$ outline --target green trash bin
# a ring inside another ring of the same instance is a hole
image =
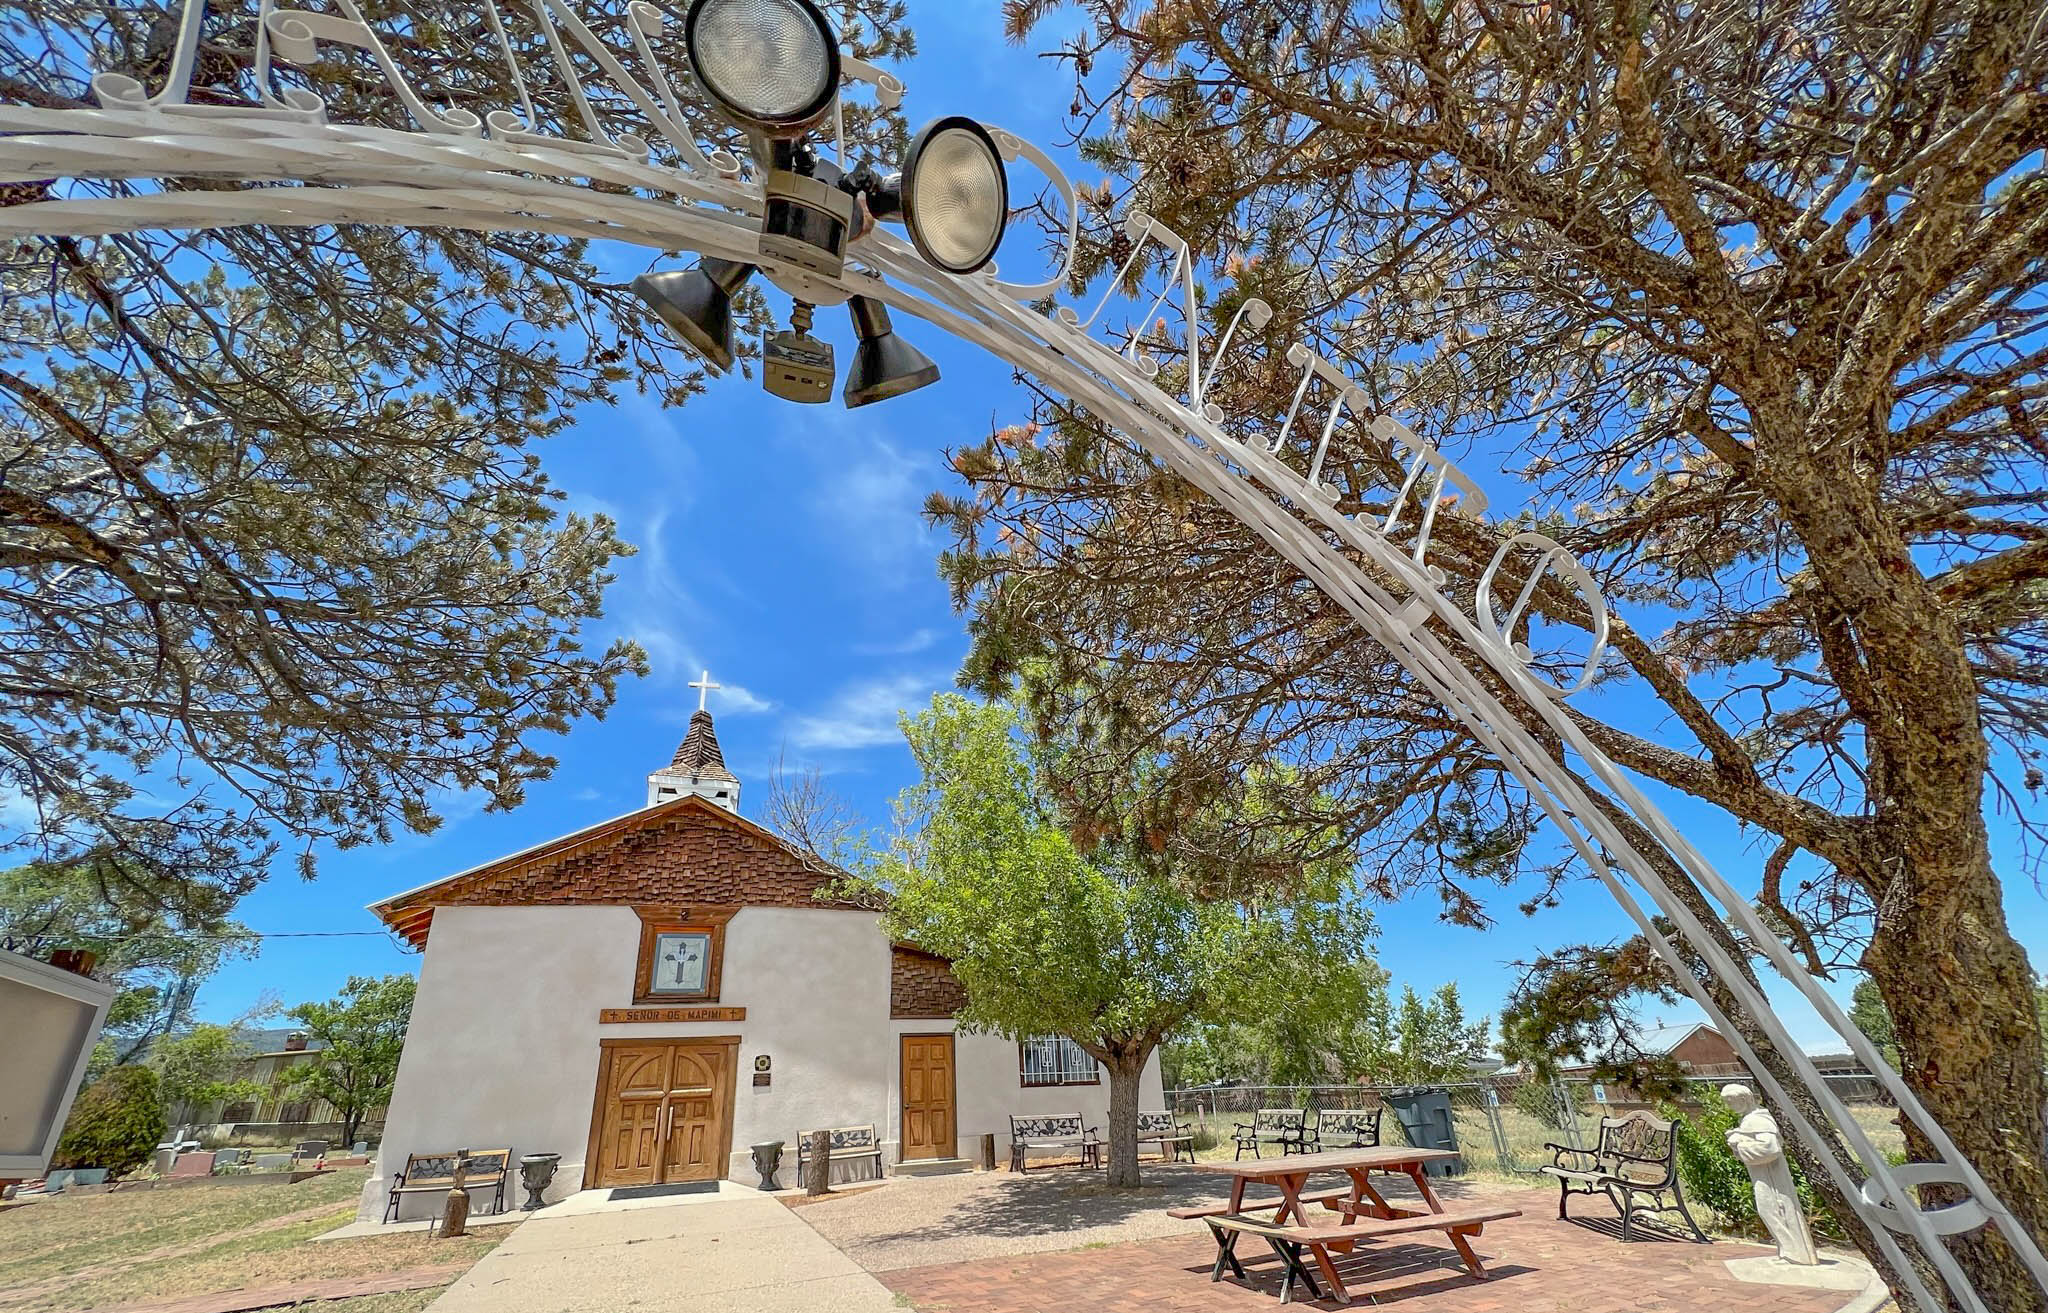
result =
[[[1459,1151],[1449,1090],[1439,1087],[1404,1087],[1387,1091],[1384,1098],[1399,1120],[1409,1144],[1413,1147]],[[1425,1173],[1436,1178],[1462,1173],[1463,1165],[1460,1159],[1441,1159],[1424,1164]]]

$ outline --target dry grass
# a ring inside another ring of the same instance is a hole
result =
[[[370,1275],[426,1266],[473,1262],[510,1232],[508,1227],[481,1228],[471,1236],[439,1242],[420,1230],[312,1245],[311,1239],[351,1220],[368,1169],[348,1169],[294,1185],[229,1186],[111,1193],[60,1198],[0,1214],[0,1308],[26,1310],[88,1309],[155,1299],[328,1278]],[[426,1305],[434,1291],[348,1300],[330,1306],[334,1313],[409,1313]]]

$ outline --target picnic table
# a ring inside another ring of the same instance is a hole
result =
[[[1379,1237],[1442,1230],[1473,1277],[1484,1280],[1485,1272],[1468,1239],[1481,1233],[1484,1222],[1519,1216],[1519,1209],[1474,1205],[1448,1211],[1429,1185],[1424,1164],[1457,1156],[1453,1150],[1379,1146],[1325,1151],[1269,1160],[1197,1162],[1192,1168],[1232,1177],[1228,1203],[1220,1206],[1168,1209],[1170,1216],[1207,1221],[1219,1249],[1211,1277],[1219,1282],[1226,1267],[1242,1280],[1245,1274],[1233,1251],[1241,1235],[1252,1234],[1268,1241],[1286,1266],[1280,1300],[1290,1302],[1297,1281],[1316,1299],[1322,1296],[1304,1255],[1310,1255],[1337,1301],[1349,1304],[1349,1295],[1331,1257]],[[1428,1212],[1392,1206],[1372,1185],[1373,1172],[1407,1176],[1415,1185]],[[1340,1172],[1349,1177],[1349,1186],[1306,1192],[1311,1174]],[[1244,1199],[1246,1187],[1256,1181],[1277,1188],[1278,1198]],[[1339,1215],[1338,1222],[1311,1222],[1307,1208],[1312,1203]]]

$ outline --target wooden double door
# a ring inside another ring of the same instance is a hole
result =
[[[738,1038],[676,1040],[603,1040],[586,1188],[644,1185],[723,1178],[729,1161]]]

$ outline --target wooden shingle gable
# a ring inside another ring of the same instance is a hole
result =
[[[370,910],[416,948],[424,946],[436,906],[641,905],[668,906],[699,904],[728,906],[851,907],[857,904],[819,897],[833,877],[769,831],[700,797],[685,796],[579,831],[375,903]]]

